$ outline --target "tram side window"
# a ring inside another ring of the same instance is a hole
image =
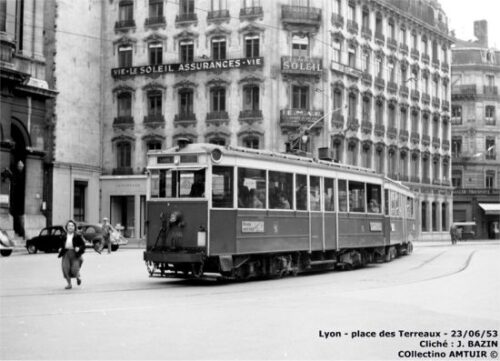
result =
[[[321,209],[321,203],[320,198],[321,200],[320,185],[320,177],[314,176],[310,176],[310,210],[313,211],[320,211]]]
[[[381,206],[380,208],[381,200],[381,186],[379,185],[371,184],[367,184],[367,192],[368,208],[368,212],[373,213],[381,213]]]
[[[346,212],[348,211],[347,190],[347,181],[345,180],[339,180],[338,183],[339,203],[339,212]]]
[[[349,181],[349,212],[365,212],[365,183],[360,182]]]
[[[265,208],[266,192],[266,173],[264,170],[245,168],[238,168],[238,208]]]
[[[151,197],[156,198],[167,198],[171,197],[175,198],[182,197],[204,197],[205,187],[205,168],[197,171],[175,171],[167,170],[153,171],[151,177]]]
[[[217,208],[233,208],[233,167],[213,166],[212,171],[212,207]]]
[[[389,214],[389,191],[390,190],[386,189],[384,191],[384,199],[385,215],[388,216]]]
[[[307,210],[307,176],[305,175],[297,174],[296,177],[296,209],[299,210]]]
[[[324,203],[325,211],[333,211],[335,210],[334,205],[334,179],[328,178],[324,178]]]
[[[390,216],[393,217],[400,217],[401,214],[400,209],[400,196],[397,192],[391,191],[390,192]]]
[[[411,197],[407,197],[407,218],[412,219],[414,218],[414,202],[412,198]]]
[[[269,198],[269,209],[291,209],[293,204],[293,175],[290,173],[279,172],[269,171],[269,186],[268,190]]]

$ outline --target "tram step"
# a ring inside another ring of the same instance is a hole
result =
[[[310,264],[312,266],[326,264],[332,264],[338,262],[335,260],[320,260],[316,261],[311,261]]]

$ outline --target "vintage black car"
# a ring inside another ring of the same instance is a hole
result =
[[[38,250],[45,252],[57,252],[61,245],[66,235],[66,232],[63,226],[50,226],[42,229],[39,235],[32,238],[26,241],[26,248],[28,253],[32,254],[37,253]]]

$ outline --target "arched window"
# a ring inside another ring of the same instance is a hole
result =
[[[117,167],[120,168],[130,168],[131,166],[131,143],[128,141],[121,141],[116,144],[117,153]]]
[[[243,137],[242,143],[244,147],[249,148],[255,149],[259,149],[260,143],[259,138],[255,136],[248,136],[244,138]]]
[[[132,113],[131,114],[132,102],[132,96],[130,92],[122,92],[117,95],[118,115],[118,117],[130,117]]]

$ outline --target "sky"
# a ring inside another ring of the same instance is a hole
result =
[[[494,47],[500,50],[500,23],[499,19],[500,9],[500,0],[438,0],[446,14],[448,18],[448,25],[450,30],[454,30],[457,37],[463,40],[471,40],[475,39],[473,32],[473,22],[476,20],[488,20],[488,42],[489,47]]]

